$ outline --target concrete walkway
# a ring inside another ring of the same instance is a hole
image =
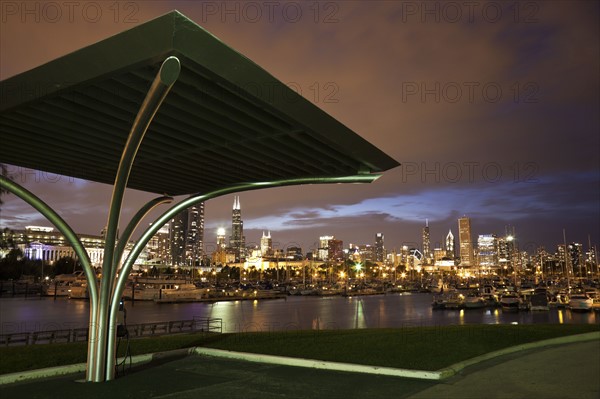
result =
[[[469,366],[450,378],[438,381],[326,370],[258,363],[188,354],[183,350],[179,355],[155,359],[151,362],[134,368],[121,377],[106,383],[85,383],[76,381],[83,378],[83,373],[79,373],[0,386],[0,398],[22,397],[31,398],[108,398],[260,398],[408,398],[413,399],[456,398],[467,399],[472,398],[583,399],[600,397],[600,339],[591,341],[570,343],[558,346],[537,348],[499,357]]]
[[[468,367],[458,374],[409,397],[411,399],[482,399],[507,399],[511,398],[544,399],[600,399],[600,341],[596,340],[521,352],[500,357]]]

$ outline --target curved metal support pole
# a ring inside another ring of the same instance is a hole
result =
[[[110,303],[116,272],[116,266],[113,262],[117,232],[123,197],[132,166],[139,147],[150,124],[164,99],[179,76],[181,66],[178,58],[171,56],[164,61],[143,102],[133,124],[123,151],[115,180],[106,230],[102,277],[100,291],[100,301],[98,305],[96,354],[93,381],[98,382],[104,381],[106,377],[107,338],[110,333],[108,320]]]
[[[119,264],[125,249],[127,242],[143,218],[152,210],[159,205],[172,202],[173,198],[169,196],[161,196],[153,199],[144,205],[133,217],[122,234],[117,244],[113,261],[115,265]],[[111,306],[109,312],[109,334],[107,344],[107,380],[111,380],[114,378],[116,354],[115,341],[114,333],[116,332],[116,318],[120,302],[121,295],[117,295],[118,291],[114,290],[111,302]]]
[[[85,274],[88,287],[90,303],[90,313],[88,343],[88,382],[95,354],[93,350],[96,339],[96,330],[94,325],[96,316],[96,308],[98,300],[98,289],[96,283],[96,275],[95,271],[92,267],[88,254],[81,242],[70,226],[52,209],[44,202],[32,193],[16,183],[0,175],[0,184],[3,188],[19,197],[37,210],[51,222],[65,237],[74,250],[81,262]]]

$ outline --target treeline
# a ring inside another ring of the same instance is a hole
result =
[[[0,280],[9,280],[34,279],[34,281],[42,281],[45,277],[54,278],[56,275],[72,273],[83,269],[80,262],[70,257],[64,257],[59,259],[51,265],[46,261],[30,259],[24,256],[22,251],[17,248],[13,248],[4,257],[0,259]]]

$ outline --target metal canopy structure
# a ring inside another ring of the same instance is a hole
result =
[[[242,181],[267,181],[293,177],[350,175],[359,172],[380,172],[395,167],[398,163],[239,53],[224,44],[208,32],[175,10],[163,16],[4,81],[0,85],[2,102],[0,108],[1,160],[7,163],[113,185],[121,152],[137,112],[162,62],[169,56],[176,56],[181,62],[181,74],[155,117],[139,150],[127,187],[150,192],[176,195],[205,192]]]
[[[297,184],[368,183],[377,179],[383,171],[398,166],[397,162],[309,102],[242,55],[236,52],[181,14],[175,11],[0,83],[0,162],[114,185],[106,227],[102,277],[99,284],[86,252],[74,231],[58,214],[34,194],[4,176],[0,176],[1,187],[18,196],[40,212],[62,232],[79,257],[86,275],[90,302],[90,316],[86,381],[98,382],[112,380],[115,373],[117,316],[119,303],[134,261],[153,235],[176,214],[197,203],[234,192]],[[162,194],[145,204],[128,223],[117,240],[123,199],[126,187]],[[142,219],[155,207],[173,201],[172,195],[191,194],[188,198],[169,208],[144,231],[127,257],[122,262],[125,245]]]

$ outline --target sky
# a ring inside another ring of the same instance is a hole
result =
[[[597,244],[600,237],[600,147],[599,86],[600,54],[599,1],[456,2],[434,1],[270,1],[245,2],[197,1],[121,1],[37,2],[2,1],[0,19],[0,80],[10,77],[176,9],[263,68],[402,164],[369,185],[322,185],[269,189],[239,194],[246,242],[259,244],[262,231],[271,231],[275,247],[301,246],[305,251],[314,250],[321,235],[332,235],[348,244],[374,244],[376,233],[383,233],[388,251],[405,245],[421,247],[421,229],[428,221],[433,247],[441,242],[450,229],[456,237],[459,216],[470,216],[474,241],[479,233],[503,235],[508,227],[515,230],[519,248],[531,251],[541,245],[552,251],[563,241],[563,228],[567,241]],[[8,165],[12,177],[56,209],[77,232],[97,235],[105,224],[112,187]],[[14,195],[5,195],[0,213],[0,227],[22,228],[28,225],[50,225],[35,211]],[[208,201],[205,210],[205,241],[208,251],[214,243],[218,226],[231,231],[232,195]],[[155,195],[128,189],[121,224],[125,224],[140,206]]]

